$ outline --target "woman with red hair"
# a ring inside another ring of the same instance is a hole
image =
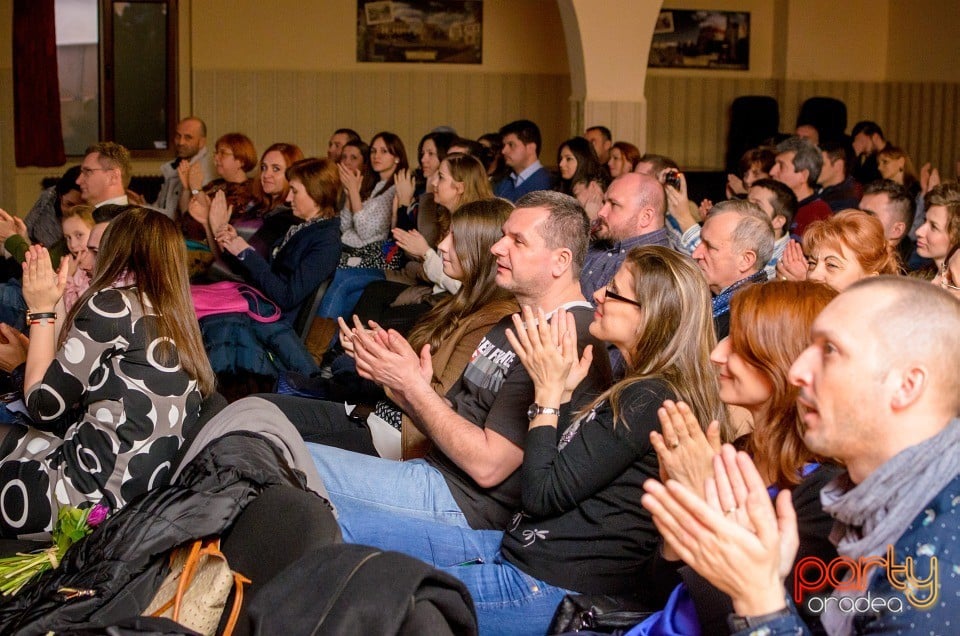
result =
[[[815,318],[838,292],[820,283],[776,281],[744,288],[732,297],[730,334],[713,349],[711,360],[718,370],[721,400],[726,404],[744,407],[752,416],[754,428],[733,443],[751,454],[773,498],[781,488],[791,488],[800,529],[800,548],[796,560],[815,555],[827,562],[837,554],[828,539],[833,520],[820,508],[819,491],[840,469],[824,463],[806,448],[802,441],[803,414],[797,403],[799,389],[788,382],[790,365],[810,343],[810,330]],[[712,461],[721,443],[715,422],[708,427],[706,437],[687,404],[668,402],[659,411],[662,433],[654,431],[649,435],[658,455],[663,480],[674,479],[703,494],[704,481],[713,473]],[[661,633],[652,629],[654,622],[665,621],[675,627],[689,620],[700,624],[700,634],[727,633],[725,620],[733,606],[705,581],[681,567],[682,586],[675,590],[667,611],[659,613],[627,634]],[[663,555],[669,560],[680,560],[664,544]],[[678,629],[672,633],[685,633],[690,630]]]
[[[802,249],[794,242],[788,244],[777,270],[782,277],[792,280],[805,280],[823,283],[838,291],[842,291],[860,279],[871,276],[887,274],[895,275],[901,272],[901,264],[894,248],[890,246],[884,235],[883,227],[879,219],[865,212],[857,210],[844,210],[829,218],[811,223],[803,234]]]

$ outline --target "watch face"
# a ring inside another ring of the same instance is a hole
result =
[[[537,416],[539,409],[538,404],[534,403],[529,406],[527,414],[529,420],[533,420]]]

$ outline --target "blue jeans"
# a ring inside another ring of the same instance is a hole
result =
[[[401,522],[386,512],[374,511],[365,520],[376,525],[391,524],[394,538],[402,528],[403,539],[387,539],[378,547],[400,551],[425,561],[463,581],[470,593],[476,607],[481,634],[541,636],[545,634],[557,607],[568,590],[553,586],[526,573],[503,558],[500,548],[504,532],[491,530],[478,530],[418,519],[405,519]]]
[[[373,281],[385,279],[384,270],[368,268],[343,268],[337,270],[318,308],[317,315],[321,317],[335,319],[341,316],[348,319],[366,286]]]
[[[312,443],[306,443],[338,514],[338,519],[346,542],[402,551],[401,547],[408,536],[407,520],[425,520],[447,525],[469,528],[469,524],[440,472],[422,459],[401,462],[379,458]]]

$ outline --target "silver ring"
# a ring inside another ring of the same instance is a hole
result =
[[[674,441],[669,447],[670,450],[674,450],[680,446],[680,442],[678,441]]]
[[[723,512],[727,516],[736,512],[738,509],[737,507],[733,507]]]

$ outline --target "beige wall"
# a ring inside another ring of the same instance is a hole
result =
[[[929,82],[960,82],[960,4],[955,0],[890,0],[890,17],[887,37],[888,55],[885,79],[893,81]]]
[[[408,65],[356,63],[355,37],[357,0],[324,0],[320,2],[306,2],[302,0],[239,0],[210,2],[194,0],[191,7],[193,27],[193,69],[198,70],[244,69],[252,71],[282,69],[333,71],[362,69],[366,71],[397,70],[431,73],[441,69],[454,69],[459,73],[533,73],[566,74],[568,68],[562,30],[556,0],[512,0],[508,2],[484,1],[483,65]]]
[[[789,5],[788,17],[786,80],[860,81],[885,81],[888,52],[886,35],[889,29],[889,4],[875,0],[792,0]]]

